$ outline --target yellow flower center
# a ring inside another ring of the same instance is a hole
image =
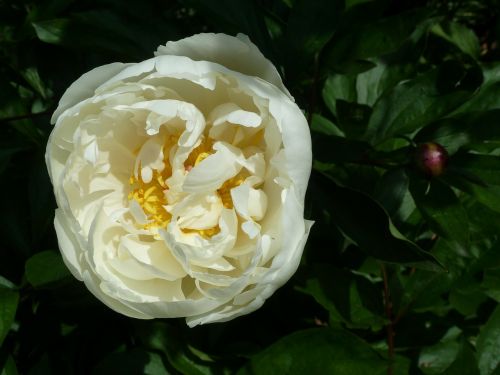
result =
[[[147,218],[148,223],[137,225],[142,229],[150,230],[153,229],[165,228],[169,223],[171,219],[171,214],[164,208],[168,203],[165,193],[168,187],[165,181],[171,176],[172,172],[171,165],[168,157],[170,145],[177,140],[169,137],[164,147],[164,157],[163,161],[165,166],[161,172],[154,170],[152,180],[146,183],[142,178],[141,173],[141,167],[139,167],[138,178],[133,175],[129,178],[132,189],[128,195],[128,200],[135,200],[142,208]],[[191,169],[213,153],[212,148],[213,144],[212,140],[206,138],[203,142],[190,153],[184,164],[185,169],[189,172]],[[231,189],[242,184],[248,175],[242,172],[225,182],[217,191],[217,192],[225,208],[229,209],[233,208],[233,202],[230,193]],[[218,225],[211,228],[202,230],[186,228],[181,229],[185,233],[196,233],[206,238],[210,238],[220,232],[220,228]]]
[[[166,184],[165,170],[169,170],[169,168],[165,168],[164,172],[153,171],[153,177],[151,181],[147,183],[144,182],[139,174],[138,179],[131,175],[130,184],[136,188],[128,194],[128,199],[137,201],[146,215],[149,222],[145,224],[140,225],[141,229],[163,228],[167,226],[171,219],[171,215],[164,207],[167,203],[164,191],[168,188]]]

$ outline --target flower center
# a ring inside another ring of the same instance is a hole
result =
[[[128,195],[128,201],[137,201],[146,216],[147,223],[137,223],[137,226],[142,229],[155,231],[159,229],[167,227],[171,220],[172,216],[167,210],[166,206],[175,202],[168,202],[166,193],[169,188],[165,182],[172,174],[172,169],[169,158],[169,151],[176,140],[169,136],[165,141],[162,151],[163,155],[162,161],[164,166],[162,170],[153,169],[151,181],[145,182],[142,176],[142,168],[140,163],[136,173],[133,173],[129,180],[131,186],[131,190]],[[195,166],[213,153],[213,141],[207,137],[201,142],[199,146],[193,149],[184,163],[184,166],[187,173]],[[244,182],[248,174],[241,172],[239,174],[228,180],[216,191],[221,200],[224,207],[229,209],[233,208],[233,203],[230,191]],[[199,229],[183,228],[182,231],[187,234],[198,234],[206,238],[210,238],[220,232],[220,227],[218,225],[207,229]]]
[[[153,173],[153,178],[150,182],[146,183],[141,179],[140,172],[138,178],[132,175],[130,178],[130,184],[136,188],[128,194],[128,199],[137,201],[142,208],[148,219],[148,223],[140,225],[142,229],[165,228],[171,220],[171,214],[163,207],[168,203],[164,193],[164,191],[168,188],[165,182],[166,177],[164,175],[165,170],[160,174],[156,169]]]

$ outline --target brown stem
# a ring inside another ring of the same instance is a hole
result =
[[[395,333],[394,330],[393,312],[392,307],[393,309],[392,302],[388,282],[387,270],[384,264],[381,264],[381,270],[383,278],[383,282],[384,302],[386,315],[388,319],[388,323],[386,326],[388,353],[389,363],[387,371],[387,375],[393,375],[394,372],[393,363],[395,353],[394,338]]]

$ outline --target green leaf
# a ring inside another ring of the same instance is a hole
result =
[[[418,365],[424,374],[429,375],[437,375],[443,373],[456,359],[460,349],[460,343],[452,340],[446,340],[448,341],[441,342],[431,347],[424,348],[421,352],[418,361]]]
[[[480,48],[479,41],[476,35],[472,30],[461,24],[454,22],[443,23],[432,26],[430,31],[458,47],[461,51],[469,55],[474,58],[479,58],[480,52]]]
[[[30,67],[25,70],[21,73],[23,77],[31,86],[43,99],[47,99],[49,92],[38,73],[38,69],[35,67]]]
[[[61,281],[70,275],[70,274],[62,259],[61,255],[53,251],[45,251],[36,254],[26,261],[25,274],[27,279],[30,284],[37,288],[48,287],[56,283]]]
[[[308,271],[309,275],[306,280],[304,286],[297,288],[302,292],[312,296],[316,301],[329,311],[331,319],[340,322],[347,323],[349,327],[380,329],[385,322],[381,288],[364,277],[342,269],[327,265],[315,264]]]
[[[346,75],[336,74],[328,77],[324,85],[322,92],[323,100],[334,116],[338,116],[337,109],[337,100],[343,100],[349,102],[356,102],[356,80],[354,76]]]
[[[476,154],[477,153],[461,153],[450,159],[450,164],[453,168],[465,173],[476,176],[482,181],[489,185],[500,185],[500,174],[498,173],[500,170],[500,156]]]
[[[470,238],[468,220],[467,214],[453,190],[442,182],[438,180],[429,181],[412,174],[410,177],[410,190],[417,207],[432,229],[439,235],[460,245],[464,251],[468,248]]]
[[[11,282],[11,281],[0,275],[0,288],[13,289],[17,288],[16,287],[15,284]]]
[[[67,19],[54,19],[32,23],[36,33],[36,34],[41,41],[52,44],[62,44],[68,28],[71,22]]]
[[[447,114],[464,102],[473,94],[470,90],[457,90],[447,93],[440,93],[437,87],[438,74],[437,70],[432,70],[418,77],[402,82],[381,96],[374,106],[372,115],[368,124],[366,137],[374,144],[396,135],[409,134]]]
[[[454,154],[462,147],[469,144],[472,136],[464,123],[456,118],[445,118],[434,123],[428,126],[423,127],[416,135],[413,140],[417,143],[434,142],[439,144],[445,148],[449,154]]]
[[[253,0],[241,0],[237,2],[230,0],[220,0],[216,2],[209,0],[190,0],[189,2],[196,6],[199,10],[205,13],[209,22],[213,23],[218,28],[222,25],[227,25],[226,29],[233,30],[232,33],[241,32],[249,36],[253,43],[257,45],[267,58],[273,59],[275,52],[271,43],[269,34],[259,8]]]
[[[2,288],[0,288],[0,346],[1,346],[11,327],[15,317],[19,298],[18,292]]]
[[[221,364],[214,361],[207,355],[191,347],[186,340],[186,338],[179,329],[171,325],[158,322],[151,324],[143,325],[138,328],[138,333],[148,349],[161,352],[165,354],[170,364],[178,371],[183,374],[190,375],[200,375],[223,374],[225,370]]]
[[[481,375],[486,375],[493,374],[498,368],[500,364],[500,305],[495,309],[485,325],[481,328],[480,333],[477,339],[477,350],[479,367]]]
[[[470,316],[474,315],[481,304],[486,301],[487,297],[482,291],[478,283],[477,285],[470,285],[466,288],[460,288],[454,287],[450,294],[449,299],[450,305],[460,313],[465,316]]]
[[[296,0],[288,21],[288,25],[283,39],[285,46],[285,61],[289,69],[287,72],[296,75],[301,72],[306,68],[310,67],[315,56],[319,52],[332,36],[337,26],[337,22],[343,12],[344,0],[317,0],[313,2],[306,0]]]
[[[460,343],[460,348],[456,360],[446,370],[442,375],[453,375],[461,373],[469,375],[479,375],[478,367],[474,351],[470,344],[463,338]]]
[[[84,49],[100,52],[110,53],[115,56],[131,58],[140,54],[147,45],[144,41],[143,31],[139,28],[135,28],[134,25],[126,24],[122,18],[117,14],[104,10],[100,11],[90,11],[72,14],[70,18],[62,18],[33,22],[32,24],[39,39],[44,42],[51,44],[60,45],[72,50],[77,49],[80,51]]]
[[[3,367],[1,370],[0,375],[18,375],[17,367],[16,366],[15,362],[12,357],[11,355],[7,356],[5,363],[4,362]]]
[[[360,60],[372,57],[380,56],[396,50],[408,39],[415,29],[418,23],[427,17],[429,14],[421,9],[417,9],[401,13],[390,17],[379,19],[359,25],[355,22],[350,29],[344,30],[333,38],[325,49],[324,56],[325,63],[335,69],[336,66],[347,61]]]
[[[391,217],[397,212],[403,203],[403,201],[408,192],[409,182],[408,176],[405,172],[404,168],[394,168],[396,169],[391,169],[385,172],[379,180],[375,189],[374,197],[384,208]]]
[[[343,137],[345,136],[343,132],[332,122],[326,118],[320,115],[315,113],[312,117],[311,126],[311,130],[321,134]]]
[[[483,281],[481,286],[484,290],[484,293],[494,300],[498,303],[500,303],[500,267],[493,269],[486,269],[484,272]]]
[[[441,144],[452,155],[462,148],[475,148],[475,143],[485,145],[485,141],[491,141],[486,144],[492,144],[492,141],[496,141],[500,140],[500,127],[497,126],[498,117],[500,116],[500,110],[494,109],[492,110],[466,113],[443,119],[421,129],[414,138],[416,142],[421,143],[431,141]]]
[[[385,210],[375,201],[365,194],[338,185],[324,176],[321,183],[329,193],[324,198],[324,203],[332,212],[332,219],[343,233],[369,255],[384,262],[400,264],[436,271],[441,271],[442,269],[438,261],[430,254],[424,251],[414,243],[405,238],[396,228]]]
[[[483,84],[473,97],[457,109],[454,113],[463,113],[473,111],[484,111],[494,109],[500,109],[500,63],[495,62],[495,63],[486,64],[482,65],[484,78]]]
[[[377,61],[376,67],[358,75],[356,80],[357,103],[373,106],[381,95],[387,90],[395,86],[399,82],[412,76],[415,69],[413,65],[409,64],[399,64],[389,65],[383,61]]]
[[[282,374],[295,375],[310,374],[334,374],[338,375],[365,374],[381,375],[387,373],[387,365],[367,343],[346,331],[326,328],[320,328],[295,332],[279,340],[252,358],[249,363],[240,369],[237,375],[251,375]]]
[[[139,348],[134,348],[134,349],[109,355],[99,362],[99,364],[93,369],[92,374],[97,375],[101,374],[104,375],[115,373],[126,375],[144,374],[145,375],[166,375],[171,374],[165,368],[161,358],[158,354],[146,351]]]

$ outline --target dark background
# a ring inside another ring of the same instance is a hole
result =
[[[0,0],[0,374],[306,374],[500,374],[500,81],[500,5],[499,1],[279,0],[92,1],[60,0]],[[311,123],[315,162],[306,205],[306,217],[316,220],[298,273],[257,312],[230,322],[188,329],[183,319],[142,321],[126,318],[106,308],[68,273],[60,258],[52,222],[55,204],[44,161],[45,146],[51,130],[49,118],[64,90],[85,71],[113,61],[134,62],[150,58],[157,46],[201,32],[245,33],[280,70],[285,83]],[[451,155],[445,174],[434,178],[422,172],[416,145],[431,141],[441,143]]]

